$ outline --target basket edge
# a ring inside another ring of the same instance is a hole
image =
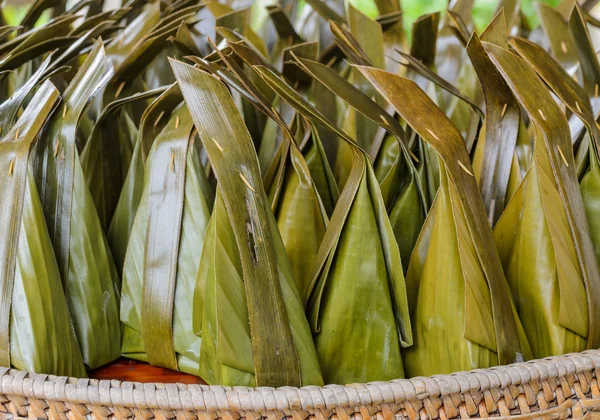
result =
[[[600,366],[600,350],[589,350],[584,352],[552,357],[509,365],[444,375],[359,384],[273,388],[261,387],[257,388],[132,382],[112,380],[98,380],[62,377],[26,372],[0,367],[0,394],[13,397],[32,398],[46,401],[145,410],[150,409],[193,411],[212,413],[225,412],[282,412],[328,410],[358,407],[375,407],[388,404],[395,405],[470,393],[484,393],[493,389],[500,390],[515,386],[564,378],[570,375],[595,372]]]

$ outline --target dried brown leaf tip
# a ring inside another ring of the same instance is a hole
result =
[[[545,115],[541,109],[538,109],[538,112],[541,117],[545,122],[546,120],[546,119]]]
[[[11,159],[9,165],[8,172],[8,176],[12,176],[14,168],[14,159]]]
[[[255,192],[254,188],[252,186],[249,182],[244,176],[242,173],[239,173],[239,175],[241,179],[244,183],[251,191]]]
[[[176,130],[179,126],[180,122],[179,116],[176,116],[175,126]]]
[[[221,143],[218,143],[216,139],[212,138],[213,143],[214,143],[221,153],[222,152],[224,151],[224,148],[219,144]]]
[[[457,160],[457,162],[461,169],[469,175],[472,176],[474,176],[472,172],[459,160]]]
[[[433,136],[435,139],[439,141],[439,138],[438,137],[431,129],[427,128],[427,130],[431,136]]]
[[[414,154],[412,150],[409,150],[409,153],[413,160],[417,163],[419,163],[419,161],[418,157]]]
[[[160,113],[156,119],[153,125],[154,128],[156,128],[160,122],[164,115],[164,110],[160,112]]]
[[[503,106],[501,113],[501,119],[503,119],[505,115],[507,109],[507,105],[506,102]]]
[[[119,97],[125,85],[125,81],[121,82],[117,89],[115,93],[115,99]]]
[[[66,115],[67,111],[67,104],[65,103],[63,108],[62,115],[62,119],[64,119]]]
[[[20,130],[18,127],[15,134],[15,140],[18,140],[19,138]]]
[[[57,139],[53,152],[53,156],[56,157],[58,153],[59,149],[60,140],[58,139]]]
[[[564,163],[567,168],[569,167],[569,165],[566,158],[561,149],[560,146],[557,146],[557,150],[558,150],[560,156]]]
[[[173,172],[175,156],[175,152],[171,152],[170,162],[169,167],[169,171],[172,172]]]

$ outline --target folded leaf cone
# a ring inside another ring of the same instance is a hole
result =
[[[600,299],[600,275],[585,212],[585,206],[579,191],[569,129],[566,119],[533,69],[525,61],[509,51],[490,44],[485,44],[490,56],[520,102],[531,117],[536,137],[532,167],[509,205],[517,207],[507,214],[502,229],[496,235],[499,251],[503,257],[506,274],[511,285],[519,313],[536,357],[544,357],[571,351],[579,351],[597,345],[600,335],[597,326],[597,303]],[[569,103],[576,93],[562,88],[567,85],[550,83],[559,97]],[[586,124],[596,130],[588,104],[569,105],[576,109],[585,109],[585,115],[579,111]],[[521,44],[516,50],[528,52],[527,44]],[[543,73],[545,79],[549,74]]]
[[[405,376],[400,349],[411,344],[412,338],[404,280],[399,249],[395,239],[378,183],[367,156],[347,134],[337,128],[287,84],[267,68],[257,68],[277,93],[306,117],[331,129],[350,146],[351,156],[350,171],[318,252],[307,310],[324,378],[327,383],[346,383],[388,379]],[[373,354],[380,355],[374,359]]]
[[[380,183],[381,193],[387,208],[392,227],[399,246],[404,267],[408,266],[409,258],[424,220],[426,206],[426,198],[413,161],[417,157],[411,157],[406,138],[406,134],[398,122],[379,105],[358,89],[347,82],[333,70],[319,63],[308,60],[297,60],[298,65],[305,71],[341,98],[348,102],[361,115],[379,126],[379,130],[389,130],[393,135],[390,140],[391,147],[385,149],[379,162],[386,160],[390,163],[386,165],[380,165],[378,169],[384,168],[377,177]]]
[[[122,274],[126,251],[134,221],[143,191],[146,158],[155,139],[168,121],[171,113],[182,100],[178,86],[174,84],[149,105],[142,116],[138,134],[120,195],[107,233],[107,237],[113,254],[118,271]]]
[[[552,175],[549,161],[541,140],[537,140],[532,166],[498,223],[494,231],[497,246],[519,315],[529,339],[534,357],[540,358],[585,350],[587,330],[587,304],[584,284],[579,269],[573,241],[570,234],[564,208]]]
[[[0,265],[2,296],[0,316],[0,364],[31,372],[81,377],[86,376],[83,360],[75,335],[61,281],[59,269],[52,247],[36,185],[29,162],[31,144],[38,135],[58,99],[59,93],[48,80],[38,90],[18,121],[0,142],[1,157],[0,164],[3,168],[0,178],[0,191],[5,198],[0,214],[0,229],[3,239],[0,249]]]
[[[315,338],[315,343],[326,382],[342,384],[405,377],[400,348],[412,345],[412,339],[407,300],[400,255],[377,182],[371,167],[357,163],[363,169],[351,174],[334,213],[318,256],[319,271],[314,281],[313,289],[307,310]]]
[[[41,137],[34,153],[34,169],[36,181],[49,230],[57,257],[65,291],[78,339],[86,366],[92,370],[120,357],[121,328],[119,318],[119,301],[120,281],[89,190],[82,171],[76,144],[77,124],[84,109],[91,99],[104,85],[112,73],[112,66],[106,56],[101,42],[97,42],[63,95],[64,102],[50,120],[48,128]]]
[[[143,103],[150,98],[160,95],[166,89],[158,88],[113,101],[106,106],[96,121],[91,134],[81,154],[81,163],[84,175],[97,210],[103,229],[108,230],[119,199],[122,187],[131,162],[137,137],[136,133],[124,128],[130,128],[128,121],[131,117],[126,109],[128,105]]]
[[[132,229],[124,265],[121,305],[121,319],[125,326],[121,353],[128,357],[171,369],[197,375],[200,358],[200,338],[194,335],[192,319],[194,288],[213,200],[197,150],[194,145],[193,124],[187,107],[183,104],[173,112],[167,124],[155,140],[146,164],[144,188]]]
[[[201,330],[202,342],[199,375],[210,384],[249,386],[256,386],[255,372],[250,331],[248,320],[249,315],[244,286],[241,262],[228,214],[221,194],[217,193],[214,210],[210,222],[203,251],[196,292],[195,305],[195,322],[200,319]],[[302,385],[321,385],[323,381],[310,333],[305,328],[306,320],[302,303],[296,287],[290,265],[285,258],[278,258],[282,279],[282,293],[284,297],[294,340],[299,355]],[[281,252],[286,253],[281,241],[278,246]],[[277,229],[273,222],[271,229]],[[199,306],[197,302],[203,302],[203,306]],[[202,311],[200,316],[196,311]]]
[[[171,61],[174,72],[217,177],[220,188],[202,258],[200,283],[206,284],[206,289],[202,320],[202,339],[207,346],[202,345],[201,373],[209,383],[233,384],[250,386],[319,385],[323,383],[318,361],[300,295],[293,277],[290,264],[259,174],[257,157],[249,134],[227,88],[214,77],[181,62]]]
[[[263,111],[277,126],[281,132],[282,140],[270,165],[263,178],[272,210],[277,221],[277,225],[286,251],[289,257],[293,273],[303,304],[307,301],[310,288],[312,269],[319,246],[323,237],[328,219],[326,209],[332,210],[332,196],[337,193],[337,187],[318,136],[309,136],[304,146],[311,158],[309,166],[298,146],[292,132],[279,113],[271,106],[269,101],[237,64],[219,52],[226,65],[238,79],[239,84],[230,83],[255,105],[257,111]],[[327,208],[320,197],[318,185],[325,195]],[[317,182],[313,181],[310,170],[311,166],[318,178]],[[308,134],[317,133],[313,128]]]
[[[464,141],[456,127],[413,81],[373,68],[360,66],[361,70],[415,131],[428,143],[439,159],[440,187],[411,257],[406,280],[413,328],[414,344],[404,352],[405,368],[409,376],[421,376],[487,367],[500,363],[508,363],[531,357],[526,338],[519,323],[494,245],[492,234],[481,196],[473,175]],[[410,104],[399,100],[410,94]],[[441,343],[450,351],[438,351]]]

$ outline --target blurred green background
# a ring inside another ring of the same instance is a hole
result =
[[[402,7],[404,12],[403,17],[406,28],[410,28],[415,19],[422,14],[445,10],[448,4],[448,0],[401,0]],[[491,19],[498,3],[498,0],[475,0],[474,11],[474,21],[477,30],[481,30]],[[18,24],[24,15],[31,0],[7,0],[4,9],[5,18],[9,24]],[[352,4],[356,6],[366,14],[372,17],[377,17],[377,10],[373,0],[350,0]],[[534,0],[521,0],[521,5],[523,12],[531,23],[537,22],[537,18],[535,15]],[[255,0],[253,1],[269,4],[276,3],[276,0]],[[561,0],[542,0],[543,2],[555,5]],[[120,2],[115,0],[117,6]]]
[[[445,10],[448,5],[448,0],[401,0],[402,8],[404,12],[403,16],[405,27],[409,28],[416,18],[424,14]],[[474,22],[478,31],[482,30],[492,18],[498,4],[498,0],[475,0],[473,15]],[[377,16],[377,10],[373,0],[350,0],[350,2],[359,8],[365,13],[372,17]],[[535,13],[534,3],[539,1],[529,0],[521,0],[521,7],[523,12],[527,17],[529,22],[537,22],[537,17]],[[541,0],[542,2],[554,5],[560,4],[560,0]]]

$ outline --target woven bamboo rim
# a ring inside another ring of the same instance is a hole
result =
[[[0,419],[152,419],[262,419],[321,419],[336,418],[341,420],[375,418],[381,419],[406,418],[413,420],[464,418],[528,419],[539,418],[600,418],[600,349],[517,364],[452,374],[364,384],[315,386],[302,387],[258,388],[127,382],[70,378],[35,374],[0,367]]]

